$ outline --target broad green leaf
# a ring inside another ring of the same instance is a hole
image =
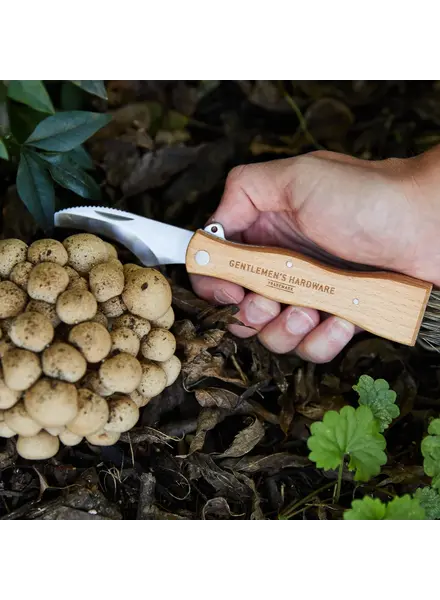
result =
[[[428,486],[426,487],[417,489],[414,495],[418,500],[420,504],[425,511],[426,519],[433,520],[440,519],[440,496],[438,492],[434,489]]]
[[[44,121],[47,117],[44,113],[35,110],[23,104],[9,102],[8,105],[11,132],[16,140],[21,144],[25,141],[38,125],[40,122]]]
[[[349,510],[345,511],[343,516],[345,520],[425,520],[425,511],[421,506],[418,500],[407,494],[403,496],[395,498],[388,503],[384,503],[377,499],[373,499],[367,496],[360,500],[354,500]]]
[[[92,159],[88,152],[87,152],[83,146],[79,146],[65,154],[79,166],[86,170],[93,170],[95,167]]]
[[[101,195],[100,188],[91,176],[83,170],[65,154],[60,154],[46,155],[42,154],[40,155],[49,165],[49,170],[52,177],[58,184],[72,191],[81,197],[96,200],[101,200]]]
[[[8,97],[16,101],[24,104],[36,110],[46,113],[54,113],[55,110],[45,87],[42,81],[32,80],[22,80],[20,81],[10,81],[8,88]]]
[[[346,455],[350,458],[348,468],[355,471],[354,479],[358,481],[367,481],[380,472],[380,467],[386,463],[387,458],[384,452],[386,445],[385,439],[379,432],[379,426],[370,408],[366,406],[360,406],[356,410],[350,406],[344,406],[340,412],[328,411],[321,422],[316,422],[311,425],[311,436],[308,440],[308,446],[311,451],[309,458],[316,463],[318,467],[326,470],[335,469],[340,465]]]
[[[67,152],[81,144],[109,122],[111,119],[110,115],[81,111],[66,112],[58,113],[47,118],[38,125],[26,141],[26,145],[34,146],[43,150],[58,152]]]
[[[10,159],[9,158],[9,155],[5,144],[4,143],[0,137],[0,158],[6,160]]]
[[[86,96],[82,90],[68,81],[67,81],[62,84],[60,94],[60,106],[62,110],[67,111],[78,110],[82,110],[87,100]]]
[[[107,92],[103,81],[95,81],[89,80],[91,81],[70,81],[75,85],[79,87],[85,91],[91,94],[99,97],[106,100],[108,99]]]
[[[53,184],[43,162],[32,152],[24,150],[21,153],[17,176],[17,190],[21,199],[29,211],[43,230],[50,230],[53,226],[53,219],[55,208],[55,197]]]
[[[423,464],[425,473],[432,478],[431,486],[436,489],[440,489],[440,419],[434,419],[430,424],[428,428],[428,435],[422,440],[421,447],[421,451],[424,458],[424,462]]]
[[[400,413],[399,407],[395,404],[396,398],[396,393],[389,389],[389,384],[383,379],[379,379],[375,380],[371,377],[367,375],[362,375],[357,384],[352,387],[359,395],[359,404],[369,406],[379,423],[379,431],[383,432],[387,428],[394,418],[398,417]]]

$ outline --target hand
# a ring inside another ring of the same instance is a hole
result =
[[[438,148],[419,157],[408,159],[391,159],[383,161],[367,161],[329,152],[317,152],[294,158],[238,167],[229,173],[221,203],[209,222],[217,221],[223,225],[227,238],[251,244],[275,246],[295,250],[322,260],[329,254],[340,259],[395,271],[440,284],[440,204],[437,200],[440,174],[434,165],[439,164]],[[340,352],[358,330],[354,325],[340,318],[319,313],[313,309],[297,307],[281,308],[280,304],[253,293],[247,293],[238,285],[209,277],[193,276],[193,287],[200,297],[218,304],[239,304],[238,317],[247,327],[231,325],[231,332],[240,337],[248,337],[256,334],[266,347],[276,353],[295,352],[304,359],[317,363],[328,362]]]

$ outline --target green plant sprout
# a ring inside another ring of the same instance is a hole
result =
[[[83,198],[99,201],[101,197],[100,188],[88,171],[93,170],[93,163],[82,144],[110,121],[111,117],[106,114],[77,110],[56,112],[49,94],[42,81],[0,81],[0,160],[18,160],[17,191],[19,196],[40,227],[46,232],[52,229],[56,203],[54,182]],[[106,100],[107,96],[103,81],[73,81],[64,83],[65,89],[80,90]]]

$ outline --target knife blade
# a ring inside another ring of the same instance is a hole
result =
[[[415,345],[433,284],[400,274],[381,272],[356,272],[334,268],[290,250],[240,244],[226,240],[221,223],[212,223],[204,229],[193,232],[120,210],[87,206],[66,209],[55,213],[55,226],[77,229],[109,237],[127,247],[145,266],[157,266],[163,264],[184,264],[189,274],[203,275],[229,281],[283,304],[308,307],[341,317],[376,335],[408,345]]]

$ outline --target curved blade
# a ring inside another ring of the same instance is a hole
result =
[[[78,229],[113,239],[129,249],[144,265],[153,266],[164,264],[185,264],[186,250],[193,233],[183,229],[156,221],[127,212],[109,208],[84,206],[66,209],[55,213],[54,220],[56,227]]]

